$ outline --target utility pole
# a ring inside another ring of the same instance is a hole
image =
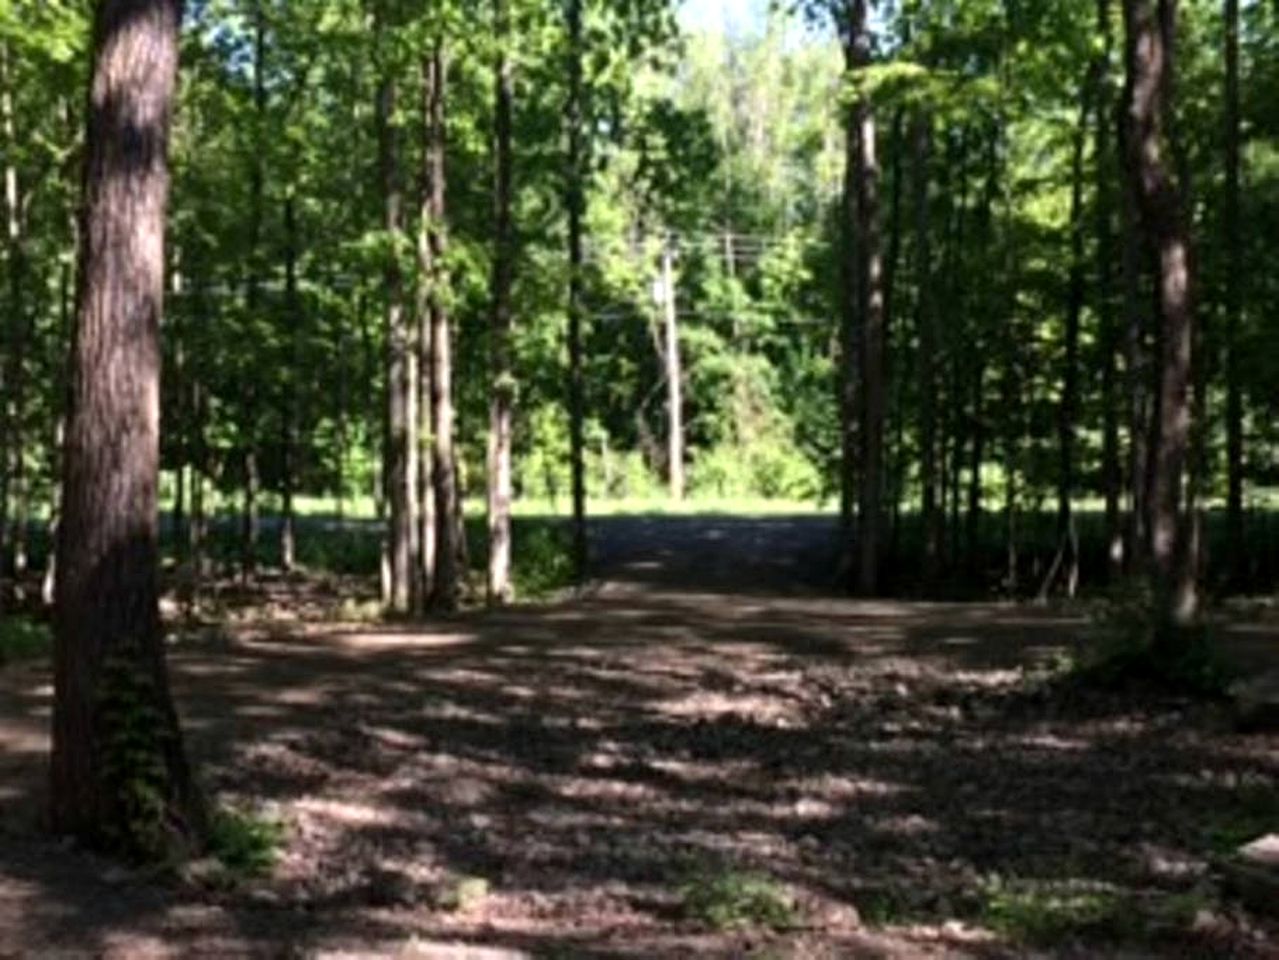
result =
[[[671,500],[678,502],[684,500],[685,486],[683,422],[682,403],[682,371],[680,354],[673,261],[674,256],[671,244],[668,238],[663,244],[662,261],[662,275],[660,283],[660,299],[664,309],[666,354],[665,358],[668,390],[669,438],[669,470]]]

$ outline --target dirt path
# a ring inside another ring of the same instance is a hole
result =
[[[41,788],[49,689],[44,666],[0,670],[0,955],[59,951],[95,955],[395,955],[453,957],[1026,957],[1028,951],[975,929],[975,922],[1055,898],[1132,910],[1145,904],[1198,903],[1215,843],[1273,813],[1279,741],[1230,735],[1212,711],[1168,701],[1136,707],[1103,698],[1058,700],[1037,695],[1026,674],[1076,645],[1081,625],[1069,617],[1010,607],[847,602],[794,591],[786,557],[810,556],[821,539],[792,521],[679,523],[600,542],[611,579],[587,598],[551,607],[469,616],[419,629],[275,620],[178,643],[173,659],[186,726],[214,791],[227,800],[265,807],[287,824],[289,840],[274,878],[233,894],[154,888],[113,868],[29,835]],[[711,935],[681,914],[681,887],[731,871],[764,873],[798,900],[800,931]],[[1265,933],[1208,918],[1194,942],[1169,938],[1122,954],[1275,956]],[[459,910],[441,906],[466,878],[482,878],[487,892]],[[1096,946],[1065,946],[1052,956],[1097,956]],[[1257,627],[1256,645],[1275,642],[1269,627]]]

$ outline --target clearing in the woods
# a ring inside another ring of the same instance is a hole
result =
[[[1088,632],[1080,613],[991,603],[958,605],[830,599],[796,584],[797,573],[822,570],[831,520],[599,520],[594,527],[605,575],[588,594],[555,603],[400,627],[333,620],[338,583],[267,583],[225,628],[179,633],[171,657],[190,746],[218,800],[280,826],[276,864],[256,878],[188,868],[178,880],[157,881],[40,838],[50,704],[49,664],[32,660],[0,670],[0,956],[82,951],[92,955],[392,955],[458,957],[1016,957],[1042,949],[1050,956],[1276,956],[1279,939],[1221,888],[1217,856],[1276,823],[1279,738],[1233,733],[1220,708],[1171,698],[1080,692],[1050,682]],[[1230,646],[1248,662],[1264,663],[1279,627],[1265,612],[1229,628]]]

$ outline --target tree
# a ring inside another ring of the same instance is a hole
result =
[[[384,599],[389,612],[407,615],[414,605],[418,550],[417,505],[417,355],[413,347],[411,329],[404,301],[404,282],[400,259],[404,238],[403,192],[401,183],[399,121],[397,115],[396,59],[383,35],[392,31],[383,2],[379,0],[376,31],[384,41],[377,105],[379,156],[384,211],[385,253],[383,272],[385,291],[386,381],[386,433],[383,454],[383,473],[388,507],[387,547],[389,574],[389,594]]]
[[[1226,346],[1227,540],[1232,579],[1239,581],[1245,552],[1243,502],[1244,498],[1244,468],[1243,379],[1241,365],[1241,339],[1244,265],[1240,217],[1241,195],[1241,149],[1240,56],[1240,19],[1239,0],[1224,0],[1225,38],[1224,135],[1225,196],[1222,227],[1226,252],[1225,278]]]
[[[442,38],[436,38],[424,66],[423,121],[427,136],[424,164],[427,228],[428,273],[422,279],[429,293],[432,436],[433,445],[434,519],[436,526],[436,558],[432,601],[437,608],[448,611],[456,607],[459,595],[465,531],[462,527],[455,446],[455,416],[453,386],[453,330],[446,292],[448,276],[444,264],[447,246],[446,96],[447,78],[447,58]]]
[[[490,362],[491,391],[488,451],[488,517],[489,551],[487,593],[490,604],[508,603],[513,593],[511,574],[513,477],[512,472],[512,436],[515,394],[512,334],[512,291],[516,253],[512,217],[512,125],[513,79],[509,47],[511,36],[509,0],[494,0],[494,19],[497,48],[494,67],[494,233]]]
[[[159,446],[159,325],[163,306],[168,139],[176,75],[181,4],[175,0],[101,0],[96,9],[84,179],[84,228],[80,257],[80,295],[72,357],[71,390],[63,476],[63,518],[59,529],[51,802],[53,827],[96,844],[148,856],[162,855],[177,841],[199,836],[204,826],[203,806],[188,767],[168,681],[158,608],[156,499]]]
[[[1196,615],[1198,600],[1183,499],[1191,420],[1189,389],[1195,328],[1191,243],[1182,193],[1165,160],[1165,129],[1168,93],[1173,81],[1178,0],[1124,0],[1126,48],[1129,171],[1144,230],[1157,259],[1156,277],[1160,327],[1160,350],[1156,407],[1152,429],[1150,503],[1151,566],[1162,639],[1167,642]]]
[[[566,112],[568,151],[565,179],[565,203],[568,215],[569,278],[568,283],[568,353],[569,357],[568,406],[570,429],[570,462],[573,509],[573,559],[575,575],[579,582],[585,579],[588,561],[586,517],[585,410],[582,327],[584,309],[583,296],[584,267],[583,220],[586,212],[584,150],[584,77],[583,0],[568,0],[566,11],[568,38],[568,99]]]
[[[858,310],[860,322],[861,400],[858,540],[859,544],[858,587],[860,593],[871,597],[878,591],[882,509],[885,403],[884,363],[885,323],[884,312],[883,263],[879,217],[879,166],[875,115],[868,96],[863,91],[854,107],[856,154],[855,160],[856,218],[858,237]],[[856,83],[871,64],[872,40],[867,0],[852,0],[848,28],[849,62]]]

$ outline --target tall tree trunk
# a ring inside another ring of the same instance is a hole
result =
[[[1148,471],[1149,453],[1149,383],[1146,308],[1141,294],[1142,268],[1146,246],[1140,230],[1136,201],[1132,188],[1131,153],[1126,144],[1131,135],[1128,125],[1126,95],[1120,100],[1119,121],[1122,167],[1126,180],[1121,203],[1123,297],[1125,385],[1127,392],[1127,429],[1129,443],[1127,461],[1127,483],[1129,490],[1129,512],[1125,538],[1125,563],[1130,574],[1146,569],[1149,552]]]
[[[437,262],[437,234],[443,227],[436,220],[435,184],[438,151],[434,112],[442,78],[437,75],[437,55],[434,49],[421,60],[422,90],[420,108],[423,142],[421,157],[421,190],[417,244],[418,276],[416,313],[419,320],[416,343],[418,376],[417,390],[420,426],[418,441],[419,568],[416,575],[415,612],[422,613],[435,596],[439,538],[438,533],[435,472],[440,468],[434,459],[437,443],[434,435],[436,423],[434,385],[437,365],[434,358],[436,315],[440,305],[440,294],[437,288],[444,267]]]
[[[857,497],[858,379],[858,323],[860,276],[860,243],[858,219],[858,176],[860,149],[859,113],[855,105],[849,104],[844,109],[844,165],[840,215],[840,320],[837,383],[840,424],[840,495],[841,543],[839,579],[851,589],[853,584],[850,578],[855,566],[855,530]],[[850,75],[857,66],[853,44],[850,39],[845,45],[845,69]],[[836,24],[840,30],[846,29],[846,24]]]
[[[1079,576],[1079,561],[1072,503],[1076,485],[1076,433],[1079,415],[1079,359],[1081,319],[1086,295],[1084,203],[1085,150],[1096,67],[1095,63],[1089,66],[1088,74],[1081,86],[1078,124],[1073,137],[1070,224],[1070,268],[1067,286],[1061,399],[1058,408],[1058,428],[1059,450],[1057,533],[1059,549],[1064,560],[1063,573],[1068,595],[1073,597]]]
[[[78,320],[72,357],[70,404],[64,467],[64,503],[58,545],[51,809],[53,827],[97,845],[158,858],[204,830],[204,810],[188,768],[168,680],[158,607],[157,482],[159,459],[159,326],[164,294],[164,250],[168,133],[175,84],[181,7],[177,0],[103,0],[96,7],[84,185],[84,228],[80,252]]]
[[[1096,222],[1096,243],[1098,346],[1101,356],[1102,382],[1102,478],[1107,546],[1107,578],[1113,585],[1122,575],[1125,559],[1125,538],[1122,513],[1122,469],[1120,463],[1120,403],[1117,363],[1121,334],[1115,312],[1114,174],[1118,169],[1113,156],[1111,133],[1112,116],[1108,108],[1113,40],[1111,0],[1097,0],[1097,27],[1102,39],[1094,80],[1095,86]]]
[[[583,70],[584,46],[582,16],[582,0],[568,0],[567,15],[569,38],[568,156],[566,190],[569,243],[568,338],[569,371],[568,400],[573,521],[573,556],[575,576],[579,584],[585,580],[589,561],[586,517],[585,421],[585,394],[582,331],[584,307],[584,251],[583,247],[586,188]]]
[[[884,268],[883,318],[885,354],[884,371],[884,393],[887,416],[893,423],[892,436],[885,435],[884,472],[883,490],[888,502],[884,513],[887,527],[881,562],[896,573],[900,514],[907,462],[901,442],[904,418],[901,384],[903,379],[898,359],[906,356],[908,339],[903,337],[898,316],[899,284],[898,280],[904,230],[902,212],[904,195],[902,169],[906,114],[902,107],[894,112],[890,135],[891,181],[888,220],[888,243]]]
[[[667,389],[668,437],[667,463],[671,500],[681,502],[685,494],[683,387],[683,372],[676,300],[676,280],[673,265],[674,254],[670,240],[665,240],[661,256],[661,274],[664,344],[663,354]]]
[[[1242,351],[1241,336],[1244,273],[1240,210],[1241,186],[1241,123],[1239,57],[1239,0],[1225,0],[1225,178],[1224,216],[1225,250],[1226,367],[1227,503],[1227,543],[1230,576],[1235,585],[1243,585],[1246,565],[1244,530],[1244,447],[1242,374],[1240,360]]]
[[[450,612],[458,606],[464,562],[464,529],[462,525],[455,446],[455,412],[453,392],[453,334],[447,296],[448,273],[445,261],[447,238],[446,94],[447,86],[447,59],[442,40],[436,40],[426,77],[425,123],[428,129],[427,192],[430,198],[429,235],[432,274],[427,278],[431,296],[431,393],[434,489],[436,532],[436,568],[432,603],[439,609]]]
[[[970,421],[971,437],[966,527],[966,554],[969,571],[975,581],[980,572],[980,533],[983,503],[982,469],[986,454],[985,397],[986,360],[979,356],[974,361],[971,374],[972,378],[971,415]]]
[[[302,307],[298,289],[297,263],[299,238],[295,197],[291,194],[285,200],[284,215],[286,240],[285,293],[288,322],[288,350],[289,360],[285,386],[287,393],[284,413],[282,491],[282,515],[280,529],[280,557],[282,570],[292,572],[296,565],[296,531],[294,499],[298,466],[298,439],[300,415],[300,384]]]
[[[916,308],[920,359],[920,445],[921,517],[924,544],[923,581],[926,589],[934,587],[939,572],[941,545],[941,517],[938,507],[937,364],[937,331],[932,285],[934,280],[932,256],[929,185],[929,163],[932,139],[930,118],[921,112],[914,118],[913,131],[916,270],[918,293]]]
[[[260,309],[260,287],[262,263],[261,237],[265,210],[265,133],[267,100],[266,69],[266,27],[263,0],[254,0],[254,99],[255,149],[251,169],[249,225],[245,298],[250,328],[257,322]],[[241,425],[243,497],[241,520],[241,577],[246,583],[256,573],[259,530],[257,435],[258,400],[256,379],[249,374],[244,381],[244,421]]]
[[[404,235],[403,198],[400,173],[398,123],[396,116],[397,89],[391,62],[384,62],[378,95],[378,139],[383,208],[383,224],[387,246],[383,269],[385,296],[386,366],[386,442],[383,452],[383,477],[388,508],[387,538],[389,567],[389,594],[385,603],[391,614],[408,615],[412,607],[416,552],[417,415],[415,407],[416,357],[412,346],[411,325],[405,309],[403,277],[399,258]],[[376,29],[384,32],[389,26],[381,21]],[[384,58],[393,62],[393,56],[383,51]]]
[[[489,603],[502,604],[512,599],[513,587],[511,579],[512,530],[511,515],[513,492],[512,461],[512,435],[515,392],[512,333],[512,295],[515,249],[512,215],[512,185],[513,165],[512,140],[513,78],[508,46],[511,40],[509,0],[494,0],[495,27],[498,47],[494,73],[495,122],[495,179],[494,188],[495,222],[491,331],[491,391],[488,451],[488,521],[489,553],[487,591]]]
[[[4,367],[0,372],[0,611],[5,603],[3,581],[11,560],[16,581],[21,579],[21,541],[22,509],[11,509],[11,501],[21,501],[23,482],[22,398],[25,378],[24,363],[27,317],[23,280],[25,271],[26,245],[22,192],[15,158],[18,146],[13,95],[14,82],[8,43],[0,44],[0,126],[5,146],[4,181],[6,223],[7,307],[8,330],[0,325],[0,341],[7,349]]]
[[[1157,288],[1161,329],[1156,428],[1153,432],[1151,486],[1151,565],[1160,626],[1176,628],[1189,623],[1198,611],[1193,577],[1186,576],[1186,566],[1192,562],[1183,498],[1191,425],[1190,387],[1195,321],[1192,294],[1192,250],[1182,194],[1164,159],[1164,130],[1168,94],[1173,80],[1177,1],[1171,0],[1123,0],[1127,38],[1127,101],[1129,114],[1132,186],[1141,214],[1144,229],[1158,257]],[[1180,630],[1160,629],[1161,640],[1170,643]]]
[[[877,153],[876,122],[869,98],[863,98],[856,106],[858,130],[857,172],[857,222],[860,241],[859,276],[859,311],[861,318],[861,399],[858,593],[871,597],[878,592],[882,520],[884,434],[885,410],[884,345],[885,341],[883,279],[879,200],[880,171]],[[852,0],[850,38],[854,70],[865,70],[871,65],[872,41],[867,0]]]

